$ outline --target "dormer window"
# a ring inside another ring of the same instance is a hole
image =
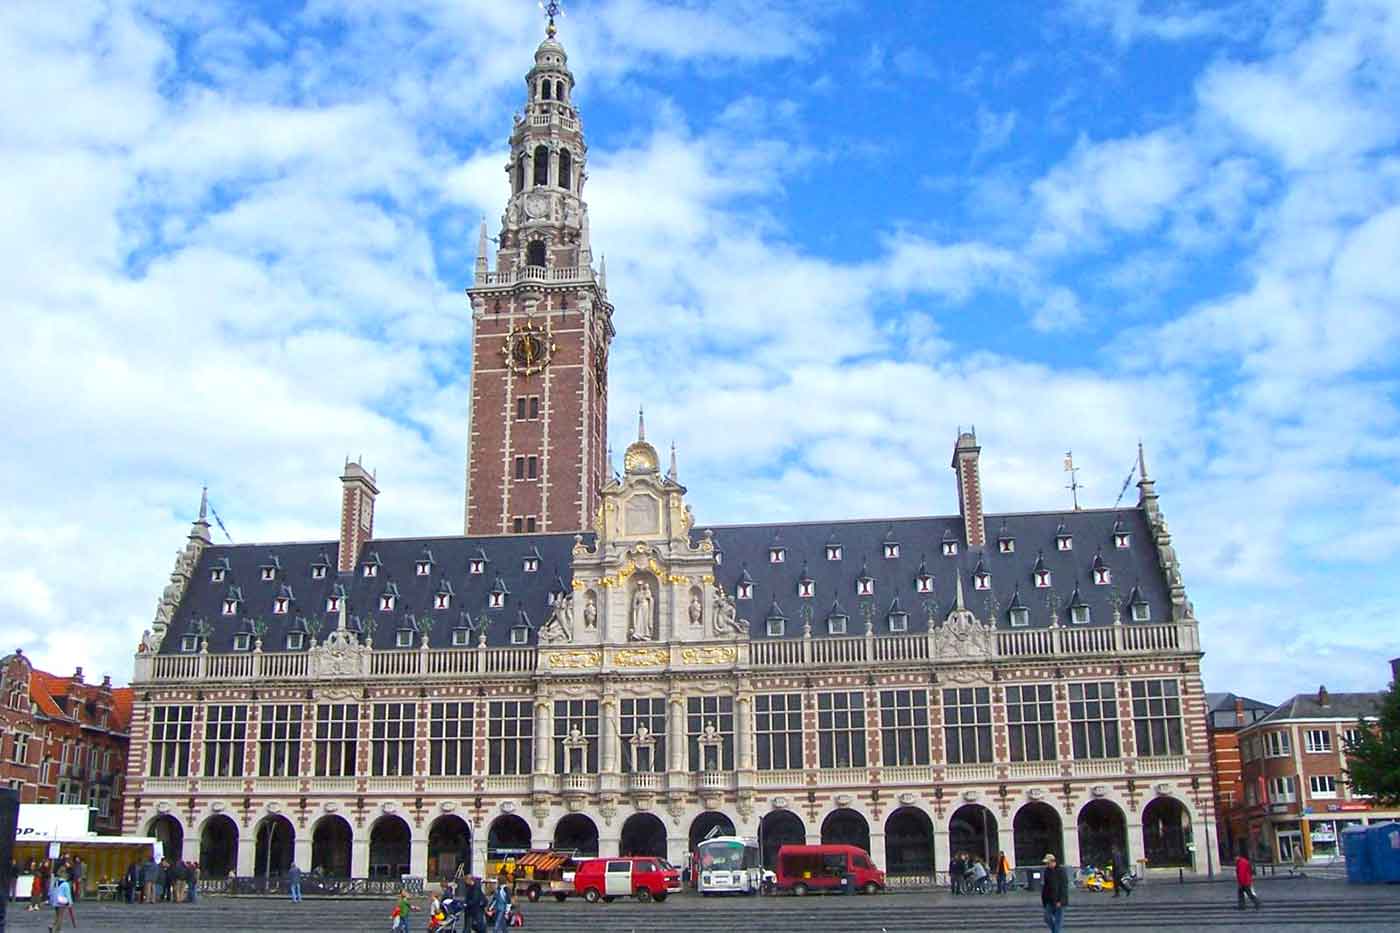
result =
[[[226,570],[220,566],[215,568],[211,569],[210,580],[213,583],[220,583],[225,580]]]
[[[425,577],[430,575],[432,566],[431,562],[426,560],[420,560],[416,562],[415,568],[416,576]]]
[[[373,578],[377,577],[378,569],[378,565],[366,563],[363,567],[363,578]]]
[[[339,612],[341,604],[341,597],[337,595],[332,595],[327,598],[326,607],[326,612]]]
[[[403,648],[412,648],[414,639],[414,631],[411,629],[400,629],[396,631],[396,647]]]
[[[236,633],[233,637],[233,650],[239,652],[250,650],[251,636],[247,633]]]
[[[847,633],[848,623],[848,617],[844,614],[833,614],[828,619],[827,626],[829,635],[843,635]]]
[[[476,575],[484,574],[486,561],[482,558],[473,558],[468,561],[468,568],[469,574]]]
[[[396,603],[396,597],[392,594],[387,593],[380,596],[380,611],[393,611]]]
[[[469,629],[459,628],[453,630],[451,634],[451,642],[454,647],[461,647],[470,645],[470,633]]]
[[[1098,566],[1093,569],[1094,583],[1097,585],[1109,585],[1111,582],[1111,570],[1106,566]]]
[[[766,620],[766,632],[769,637],[783,637],[785,629],[785,619],[778,617],[771,617]]]
[[[1090,608],[1086,605],[1074,605],[1070,607],[1071,609],[1071,621],[1076,624],[1088,624],[1090,621]]]
[[[274,599],[273,613],[279,615],[287,614],[289,605],[289,598],[280,596]]]
[[[958,553],[958,541],[949,539],[942,542],[942,552],[944,557],[955,557]]]
[[[1073,538],[1067,531],[1063,530],[1063,525],[1056,536],[1056,545],[1058,551],[1065,552],[1073,550]]]
[[[195,635],[185,635],[181,637],[180,647],[181,651],[187,653],[192,653],[198,651],[199,641],[199,636]]]
[[[812,598],[814,595],[814,581],[810,579],[803,579],[798,581],[798,596],[802,598]]]
[[[1151,619],[1151,612],[1150,605],[1145,602],[1134,602],[1131,607],[1131,617],[1134,622],[1149,622]]]
[[[316,564],[311,567],[311,578],[314,580],[321,580],[325,578],[327,574],[327,566],[323,564]]]
[[[1129,549],[1131,545],[1131,534],[1125,531],[1116,531],[1114,534],[1114,540],[1115,548],[1120,550]]]
[[[786,551],[784,547],[770,547],[769,552],[769,559],[771,564],[780,564],[785,562]]]
[[[534,573],[538,571],[540,562],[539,558],[532,556],[524,558],[523,565],[523,571],[526,573]]]
[[[438,593],[435,597],[434,608],[440,610],[450,608],[450,602],[451,598],[450,594],[444,593]]]
[[[888,541],[883,544],[883,555],[885,559],[897,559],[900,555],[900,547],[898,543]]]
[[[1009,611],[1009,618],[1010,624],[1014,627],[1025,627],[1029,625],[1029,610],[1024,607],[1012,607]]]
[[[973,576],[974,589],[981,591],[990,590],[992,578],[990,573],[985,570],[978,570]]]
[[[931,594],[933,591],[933,585],[934,581],[932,576],[926,573],[923,573],[916,577],[916,591],[920,594]]]
[[[1010,554],[1015,552],[1015,539],[1008,537],[1002,537],[998,539],[998,547],[999,553],[1006,554]]]
[[[874,593],[874,579],[868,576],[863,576],[856,579],[856,591],[858,596],[872,596]]]
[[[828,544],[826,547],[826,559],[829,561],[840,561],[842,558],[842,547],[838,544]]]
[[[260,572],[261,580],[265,582],[270,582],[275,580],[275,567],[267,565],[260,568]]]
[[[505,592],[494,591],[488,594],[488,606],[491,608],[504,608]]]
[[[890,632],[895,633],[907,632],[908,628],[908,616],[907,612],[901,611],[892,611],[887,618],[888,627]]]
[[[304,646],[304,633],[300,632],[289,632],[286,637],[285,644],[287,650],[301,650]]]
[[[748,600],[752,599],[753,591],[753,585],[748,582],[741,582],[737,584],[736,595],[738,599]]]
[[[1050,588],[1052,579],[1050,571],[1042,569],[1034,572],[1034,583],[1037,588]]]
[[[523,625],[512,628],[510,640],[512,645],[527,645],[529,641],[529,629]]]
[[[226,616],[237,615],[238,600],[231,598],[225,598],[222,604],[222,614]]]

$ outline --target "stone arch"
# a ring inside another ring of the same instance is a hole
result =
[[[292,823],[284,816],[277,814],[269,814],[262,819],[255,828],[255,845],[253,874],[258,877],[275,877],[283,875],[294,861],[295,830]]]
[[[1127,858],[1127,846],[1126,817],[1121,807],[1114,801],[1101,798],[1089,801],[1078,811],[1077,822],[1081,866],[1106,866],[1116,858]]]
[[[550,157],[548,148],[544,145],[537,145],[534,150],[532,159],[533,165],[533,183],[535,187],[549,185],[549,169]]]
[[[542,100],[550,100],[552,96],[553,84],[548,78],[542,80],[540,86],[540,95]]]
[[[236,823],[228,815],[220,813],[207,818],[201,827],[198,859],[201,875],[208,878],[224,878],[236,873],[239,831]]]
[[[1054,807],[1043,801],[1029,801],[1017,809],[1013,816],[1013,833],[1014,865],[1018,866],[1040,864],[1046,854],[1054,854],[1063,865],[1064,860],[1063,825],[1060,815]]]
[[[560,150],[559,156],[558,175],[558,183],[560,187],[566,190],[570,189],[571,185],[572,169],[572,156],[570,150],[565,148]]]
[[[183,845],[185,829],[179,818],[169,812],[157,816],[148,822],[145,835],[155,838],[161,842],[163,855],[167,859],[178,860],[183,858]]]
[[[1145,806],[1142,813],[1143,853],[1148,868],[1179,867],[1192,867],[1192,824],[1190,812],[1182,800],[1169,796],[1157,796]]]
[[[937,861],[932,820],[923,810],[915,806],[902,806],[891,812],[885,822],[885,870],[892,875],[932,875],[936,870]]]
[[[777,863],[777,854],[782,845],[800,845],[806,843],[806,826],[798,815],[788,809],[775,809],[764,815],[759,824],[760,846],[764,867],[775,868]]]
[[[630,815],[622,826],[620,836],[620,856],[652,856],[660,858],[667,858],[667,831],[664,823],[652,813],[641,812]]]
[[[387,814],[380,817],[371,827],[369,839],[369,878],[397,878],[410,872],[412,832],[407,822],[398,815]]]
[[[336,814],[327,814],[319,819],[312,828],[312,869],[329,878],[350,878],[353,829],[345,818]]]
[[[735,823],[727,815],[720,811],[704,811],[697,815],[691,823],[689,831],[689,851],[694,852],[698,844],[709,835],[722,836],[729,836],[736,835]]]
[[[454,814],[442,815],[430,825],[428,835],[428,878],[437,880],[454,878],[460,868],[463,873],[470,872],[472,836],[470,825],[462,818]]]
[[[502,814],[493,821],[488,829],[487,848],[487,861],[498,861],[507,857],[528,852],[531,846],[532,835],[529,825],[522,817],[514,814]]]
[[[561,818],[555,826],[552,845],[555,849],[576,851],[579,856],[596,857],[599,853],[599,832],[595,822],[583,813],[570,813]]]
[[[950,858],[961,853],[983,858],[990,868],[998,852],[998,824],[995,816],[986,806],[976,803],[966,803],[953,813],[949,823]]]
[[[857,846],[869,853],[870,847],[870,828],[866,817],[858,811],[847,807],[840,807],[828,813],[821,824],[821,840],[823,844],[845,844]]]
[[[555,99],[561,101],[565,101],[565,92],[566,84],[564,80],[561,79],[556,81],[555,92]]]

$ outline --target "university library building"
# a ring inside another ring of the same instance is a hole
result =
[[[615,327],[603,263],[594,264],[586,202],[587,150],[566,55],[551,26],[526,76],[526,102],[510,128],[506,207],[492,264],[483,225],[470,300],[474,323],[464,535],[376,539],[372,527],[379,479],[357,461],[344,465],[338,539],[239,545],[213,544],[203,504],[136,657],[124,832],[157,837],[212,876],[277,876],[293,863],[332,878],[433,878],[486,871],[502,858],[549,846],[589,854],[652,854],[682,865],[697,841],[716,831],[755,838],[768,864],[787,842],[858,844],[893,876],[927,877],[958,852],[1031,865],[1051,851],[1071,866],[1127,859],[1151,869],[1207,872],[1212,855],[1212,791],[1197,627],[1155,488],[1140,452],[1134,507],[985,515],[976,434],[960,431],[950,453],[958,515],[707,527],[693,518],[672,452],[665,464],[640,424],[617,472],[606,444],[608,354]]]

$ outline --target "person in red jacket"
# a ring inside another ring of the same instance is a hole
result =
[[[1239,911],[1245,910],[1247,896],[1251,900],[1255,909],[1260,909],[1261,904],[1253,889],[1253,866],[1246,854],[1241,853],[1237,858],[1235,867],[1238,888],[1237,893]]]

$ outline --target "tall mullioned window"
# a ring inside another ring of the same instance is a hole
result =
[[[663,696],[647,698],[626,698],[621,700],[620,717],[620,732],[622,740],[622,765],[624,773],[663,771],[667,770],[666,700]],[[635,743],[633,739],[644,734],[650,741],[644,744]]]
[[[1116,685],[1112,682],[1073,683],[1068,685],[1068,692],[1073,755],[1076,760],[1118,758],[1121,754]]]
[[[358,705],[353,703],[333,703],[317,705],[315,748],[315,775],[319,777],[342,777],[355,775],[359,714]]]
[[[1011,762],[1057,761],[1054,697],[1052,685],[1046,684],[1033,685],[1014,685],[1006,688],[1006,706]]]
[[[473,772],[474,705],[470,702],[435,702],[430,705],[429,736],[429,760],[430,774],[437,776],[469,776]]]
[[[491,701],[488,707],[488,773],[494,775],[523,775],[532,773],[534,741],[531,700],[509,700],[505,701]]]
[[[264,704],[261,709],[259,728],[259,775],[265,777],[298,777],[300,772],[300,749],[302,734],[303,708],[301,704]]]
[[[882,765],[887,766],[916,765],[928,765],[930,761],[928,699],[926,689],[909,690],[884,690],[880,694],[881,736]]]
[[[416,731],[416,704],[408,702],[373,703],[371,729],[371,767],[373,776],[410,776],[414,774],[414,743]]]
[[[867,763],[866,748],[864,692],[860,691],[839,691],[817,694],[819,767],[827,768],[865,767]]]
[[[191,740],[195,706],[189,705],[154,706],[151,710],[151,750],[149,774],[153,777],[188,777],[190,769]]]
[[[990,689],[985,687],[943,689],[945,753],[947,763],[951,765],[985,763],[994,761]]]
[[[245,705],[218,704],[207,707],[205,728],[203,772],[205,777],[241,777],[244,773],[244,746],[249,708]]]
[[[1184,754],[1180,695],[1178,681],[1170,679],[1132,681],[1132,702],[1136,743],[1137,756],[1173,756]]]
[[[776,770],[801,769],[803,765],[802,697],[800,693],[759,694],[754,699],[757,764],[758,770]]]
[[[730,770],[734,769],[734,721],[733,698],[728,696],[704,696],[687,698],[688,767],[691,771],[714,770]]]
[[[599,749],[599,703],[595,700],[555,700],[554,705],[554,769],[556,774],[569,773],[596,773],[599,769],[598,755]]]

